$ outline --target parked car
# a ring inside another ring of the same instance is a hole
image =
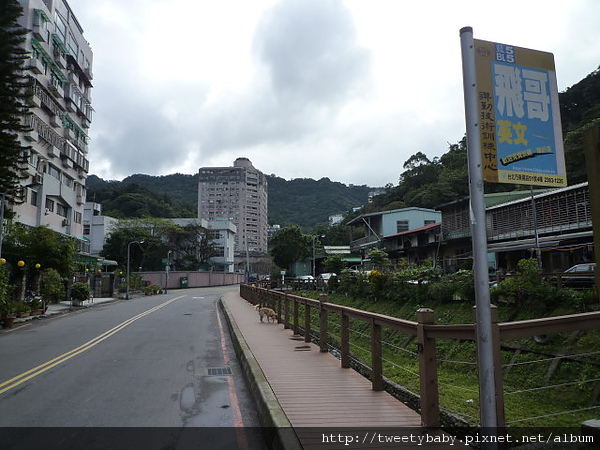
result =
[[[318,278],[323,280],[326,281],[328,281],[333,275],[335,278],[336,274],[334,273],[320,273],[322,274],[318,275]]]
[[[563,286],[568,287],[592,287],[595,283],[595,275],[594,275],[596,263],[585,263],[581,264],[578,264],[571,267],[561,274],[560,278]],[[553,283],[557,282],[557,276],[552,276],[547,279]]]
[[[296,278],[297,280],[306,281],[310,281],[314,280],[314,277],[311,275],[302,275],[304,276],[299,276]]]

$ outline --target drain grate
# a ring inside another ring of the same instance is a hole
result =
[[[222,367],[224,368],[208,368],[207,371],[207,375],[211,376],[215,376],[232,375],[232,371],[231,369],[227,367]]]

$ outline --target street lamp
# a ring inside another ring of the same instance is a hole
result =
[[[126,296],[126,300],[129,300],[130,298],[129,294],[130,290],[130,248],[131,244],[137,243],[138,244],[143,244],[144,240],[140,241],[133,241],[128,243],[127,248],[127,277]]]
[[[171,250],[168,250],[167,255],[165,269],[165,287],[164,291],[166,295],[168,288],[168,283],[170,267],[170,256],[172,252]]]

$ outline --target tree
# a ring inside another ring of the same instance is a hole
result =
[[[331,256],[324,260],[323,265],[325,272],[334,273],[339,276],[342,272],[342,271],[346,266],[345,262],[340,255]]]
[[[168,238],[177,230],[182,228],[167,219],[147,219],[136,219],[120,220],[111,230],[107,237],[106,242],[100,254],[106,258],[116,260],[122,268],[127,266],[128,249],[130,258],[130,267],[135,268],[142,267],[146,270],[161,270],[165,267],[161,260],[166,257],[168,250]],[[130,243],[137,242],[144,242],[140,245]]]
[[[280,267],[290,270],[295,262],[306,258],[310,256],[312,251],[312,238],[302,234],[299,227],[295,225],[290,225],[279,230],[274,234],[270,240],[270,253],[273,258],[275,264]]]
[[[165,258],[170,250],[175,256],[173,261],[175,270],[199,270],[200,266],[207,263],[211,257],[216,256],[218,251],[213,240],[213,232],[197,224],[191,224],[182,227],[167,219],[146,218],[121,220],[111,229],[101,253],[103,257],[116,260],[122,268],[127,265],[127,251],[129,245],[130,261],[130,266],[134,268],[142,267],[146,270],[163,270]],[[129,244],[135,241],[139,242],[143,241],[143,245]]]
[[[17,23],[23,12],[21,5],[15,0],[5,0],[0,2],[0,193],[4,198],[12,201],[20,200],[20,181],[25,178],[23,165],[28,161],[26,151],[30,147],[23,146],[17,133],[28,129],[20,123],[22,116],[27,113],[29,109],[26,105],[26,89],[30,82],[22,73],[25,61],[29,57],[24,47],[25,37],[27,31]]]
[[[70,276],[74,268],[75,252],[74,248],[75,239],[67,236],[61,235],[44,226],[29,228],[21,224],[12,224],[8,230],[3,247],[3,255],[7,260],[15,262],[22,259],[29,270],[36,264],[40,264],[42,270],[54,269],[63,277]]]
[[[218,255],[217,246],[213,240],[214,236],[214,232],[205,228],[198,224],[190,224],[173,231],[169,241],[169,245],[176,250],[177,257],[174,262],[177,268],[181,270],[197,270],[202,266],[206,266],[211,258]]]
[[[367,258],[371,263],[373,267],[382,271],[386,270],[390,267],[391,263],[388,255],[384,250],[376,249],[370,250],[367,255]]]

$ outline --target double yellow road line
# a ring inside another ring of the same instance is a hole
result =
[[[12,389],[33,378],[62,363],[92,348],[101,342],[138,320],[168,305],[185,296],[178,296],[125,321],[95,338],[76,348],[40,365],[6,381],[0,384],[0,394]]]

